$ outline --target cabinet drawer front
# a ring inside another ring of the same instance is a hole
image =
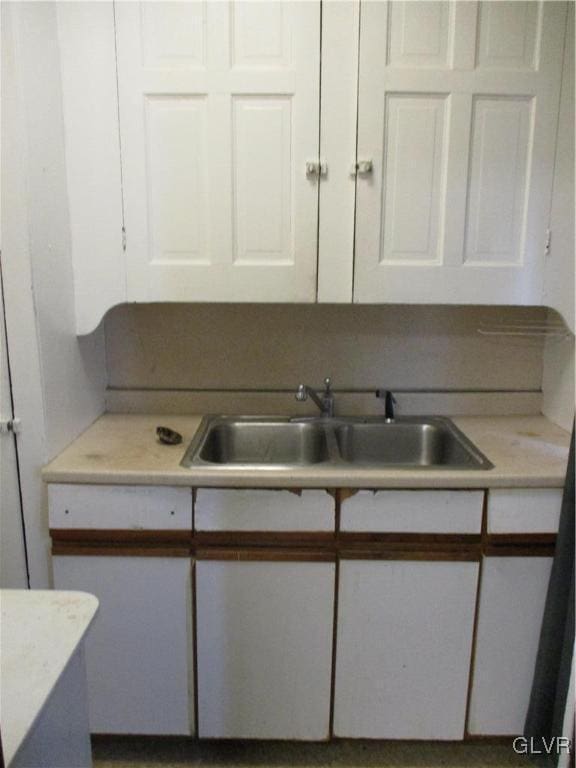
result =
[[[484,491],[360,491],[343,502],[341,510],[341,530],[350,532],[401,533],[448,533],[479,534],[481,530],[482,510]]]
[[[261,490],[199,489],[197,493],[195,507],[195,530],[200,531],[333,531],[335,526],[335,504],[333,498],[325,491],[305,491],[300,495],[289,491]]]
[[[134,486],[66,485],[58,484],[48,485],[49,521],[50,528],[61,529],[192,530],[192,492],[190,488]]]
[[[556,533],[558,529],[563,489],[555,488],[549,489],[501,489],[488,491],[488,532],[493,534],[508,533]]]

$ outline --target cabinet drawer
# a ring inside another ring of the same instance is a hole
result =
[[[48,488],[49,526],[53,529],[89,529],[192,530],[192,492],[190,488],[153,487],[147,486],[115,486],[50,484]]]
[[[360,491],[342,503],[341,512],[341,530],[350,532],[401,533],[448,533],[479,534],[481,530],[482,510],[484,491],[409,491]]]
[[[488,498],[488,532],[493,534],[510,533],[556,533],[558,529],[563,490],[559,488],[541,489],[534,489],[498,489],[489,491]]]
[[[333,531],[335,526],[335,501],[325,490],[305,491],[300,494],[284,490],[199,489],[196,496],[195,511],[195,530],[203,531]]]

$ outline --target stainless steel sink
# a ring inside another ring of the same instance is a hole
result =
[[[340,455],[344,461],[362,465],[405,467],[414,468],[419,467],[484,469],[492,466],[488,461],[462,433],[447,419],[398,419],[391,423],[350,423],[339,426],[335,429]]]
[[[341,468],[355,466],[363,468],[379,468],[490,469],[493,465],[449,419],[441,417],[419,418],[398,418],[389,423],[380,418],[328,417],[306,418],[212,416],[203,419],[201,428],[188,448],[181,463],[185,467],[197,466],[227,468],[290,467],[322,464],[327,467]]]
[[[312,464],[328,460],[326,434],[320,425],[312,423],[296,423],[261,420],[250,420],[218,419],[207,431],[198,452],[199,460],[208,463],[222,464],[285,465]]]

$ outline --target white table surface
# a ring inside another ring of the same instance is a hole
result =
[[[33,726],[70,659],[82,641],[98,609],[98,598],[85,593],[49,590],[0,590],[0,717],[2,724],[2,744],[5,762],[9,764]]]

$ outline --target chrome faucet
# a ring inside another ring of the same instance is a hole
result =
[[[395,416],[395,408],[396,400],[394,396],[391,391],[382,389],[378,389],[375,394],[377,398],[384,399],[385,407],[385,422],[390,423],[394,422]]]
[[[304,384],[299,384],[295,397],[296,401],[305,401],[310,397],[318,407],[323,416],[334,417],[334,397],[331,385],[331,380],[328,376],[324,381],[324,390],[320,395],[312,388]]]

